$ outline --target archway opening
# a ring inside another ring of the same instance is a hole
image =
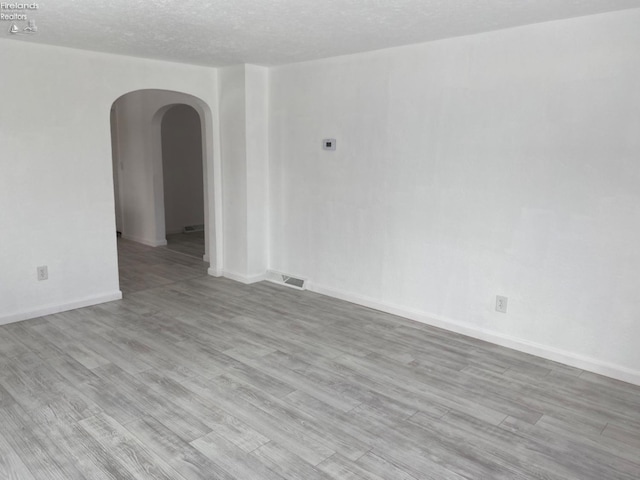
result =
[[[122,239],[118,243],[128,249],[127,256],[132,252],[148,252],[148,258],[162,259],[161,250],[174,249],[198,257],[198,269],[218,277],[222,269],[221,167],[218,160],[214,159],[212,115],[207,104],[196,97],[179,92],[152,89],[134,91],[121,96],[113,104],[110,112],[112,140],[116,227]],[[125,293],[154,286],[148,283],[158,275],[146,275],[135,268],[144,268],[146,262],[133,259],[129,262],[120,262],[120,288]],[[157,268],[170,278],[157,278],[159,285],[171,280],[171,274],[179,274],[180,268]],[[187,245],[175,236],[192,235],[188,240],[197,245]],[[155,253],[150,252],[148,247],[163,247]]]
[[[165,226],[165,236],[168,249],[199,258],[205,257],[205,237],[204,178],[202,148],[201,122],[197,111],[189,105],[177,104],[169,108],[164,114],[161,121],[161,136]]]

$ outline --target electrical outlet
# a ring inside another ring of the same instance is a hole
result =
[[[496,302],[495,311],[503,313],[507,313],[507,310],[508,298],[504,296],[496,296]]]
[[[41,266],[37,267],[37,277],[39,281],[46,280],[48,279],[48,267],[46,266]]]

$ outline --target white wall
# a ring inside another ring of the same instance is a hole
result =
[[[224,222],[224,245],[233,245],[235,249],[225,248],[224,254],[225,276],[248,284],[263,279],[266,272],[268,257],[267,229],[268,207],[268,72],[266,68],[252,65],[241,65],[219,69],[219,88],[221,155],[224,160],[223,176],[225,213]]]
[[[268,262],[268,219],[269,201],[268,190],[269,166],[268,157],[269,153],[268,102],[268,68],[252,65],[245,65],[246,96],[246,124],[247,138],[246,142],[247,160],[247,183],[248,247],[247,264],[248,276],[255,278],[265,274]]]
[[[640,9],[620,12],[536,25],[401,48],[272,68],[270,75],[271,268],[310,278],[311,288],[640,384],[640,114]],[[494,312],[495,295],[509,296],[508,314]],[[337,138],[337,152],[322,151],[321,138]]]
[[[185,226],[204,225],[204,196],[202,144],[200,119],[196,110],[186,105],[175,105],[165,112],[162,122],[162,156],[164,191],[165,229],[167,234],[174,233],[181,233]]]
[[[244,66],[234,66],[218,70],[219,91],[220,119],[221,156],[229,160],[223,170],[223,202],[228,213],[224,218],[224,245],[236,245],[233,250],[225,249],[224,256],[225,271],[234,275],[246,275],[247,269],[247,250],[246,227],[247,221],[246,198],[246,124],[245,101],[245,83]]]
[[[11,40],[0,40],[0,89],[3,93],[0,115],[0,277],[0,324],[119,297],[109,116],[112,103],[123,94],[137,89],[154,88],[180,91],[199,97],[217,113],[216,76],[213,69],[60,48]],[[49,265],[49,280],[37,282],[36,267],[40,265]],[[217,117],[213,117],[214,137],[217,144]]]
[[[124,238],[153,246],[165,244],[164,228],[156,225],[156,209],[154,177],[159,175],[160,160],[153,158],[151,146],[152,140],[151,121],[155,113],[171,100],[165,102],[163,92],[155,90],[151,91],[144,90],[130,93],[117,100],[114,104],[116,123],[117,159],[116,158],[120,197],[121,215],[119,221]],[[158,181],[162,183],[162,176]]]
[[[118,138],[117,115],[114,107],[112,106],[110,114],[110,122],[112,161],[113,163],[112,168],[114,188],[115,220],[117,233],[122,231],[122,206],[120,201],[121,193],[119,179],[119,172],[121,167],[120,163],[118,150],[119,146]]]

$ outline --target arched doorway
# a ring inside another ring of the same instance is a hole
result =
[[[210,264],[208,274],[218,276],[222,270],[222,226],[221,171],[219,159],[214,158],[212,114],[208,105],[196,97],[180,92],[150,89],[134,91],[121,96],[113,103],[111,117],[112,143],[114,166],[114,183],[116,199],[116,223],[123,238],[154,247],[166,245],[167,219],[165,208],[165,185],[164,178],[162,130],[164,116],[174,108],[187,109],[193,124],[199,128],[199,140],[201,184],[193,189],[201,191],[202,221],[198,223],[187,222],[186,227],[203,224],[204,250],[204,260]],[[170,226],[169,231],[175,228]]]

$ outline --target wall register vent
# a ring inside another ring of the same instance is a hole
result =
[[[300,290],[304,290],[306,285],[306,279],[301,278],[275,271],[269,270],[267,273],[266,279],[269,281],[290,287]]]
[[[198,225],[185,226],[183,229],[183,233],[203,232],[205,226],[202,224]]]

